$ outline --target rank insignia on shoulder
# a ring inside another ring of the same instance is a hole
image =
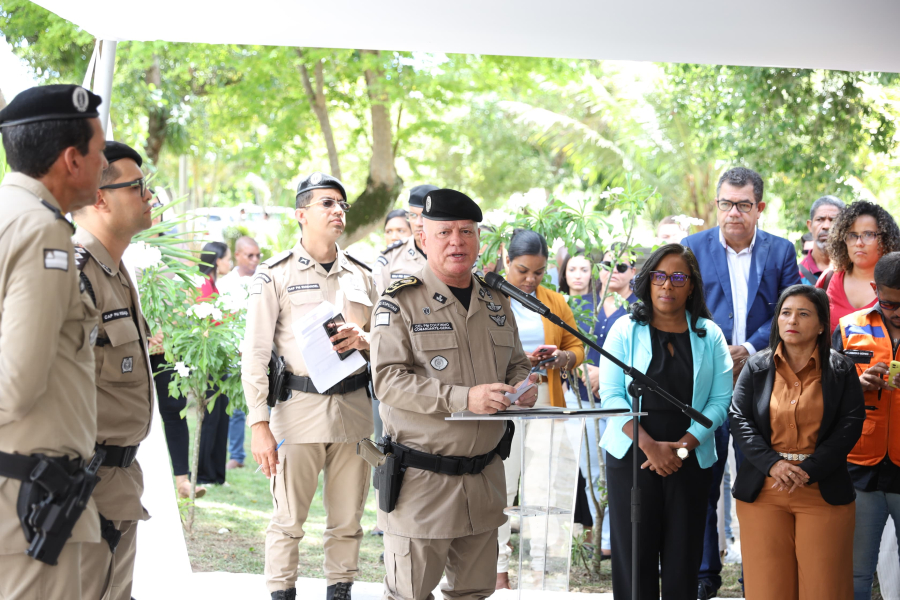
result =
[[[391,244],[384,250],[382,254],[386,254],[391,251],[401,246],[406,242],[402,240],[400,240]]]
[[[91,255],[87,249],[83,246],[79,244],[74,246],[75,254],[75,262],[76,268],[80,271],[82,271],[87,263]]]
[[[262,281],[266,283],[271,283],[271,279],[267,274],[263,273],[259,273],[259,274],[255,276],[254,282],[257,281]]]
[[[506,315],[489,315],[492,320],[499,326],[504,326],[506,322]]]
[[[414,276],[410,276],[395,282],[384,291],[383,295],[387,295],[395,299],[397,293],[402,289],[408,287],[415,287],[423,284],[423,282],[418,278]]]
[[[383,255],[382,255],[378,257],[377,262],[384,266],[388,265],[389,260],[388,262],[387,258]]]
[[[280,263],[289,258],[292,254],[292,250],[287,250],[283,252],[271,257],[262,263],[263,264],[269,267],[272,267]]]

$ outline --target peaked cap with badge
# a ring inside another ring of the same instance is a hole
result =
[[[333,176],[319,172],[314,172],[300,182],[297,188],[297,196],[305,192],[317,189],[335,189],[340,191],[344,200],[347,201],[347,194],[341,181]]]
[[[469,220],[479,223],[484,219],[481,209],[470,197],[463,193],[452,189],[439,189],[426,194],[424,209],[422,213],[423,218],[438,221],[446,221]]]
[[[14,126],[46,121],[95,118],[99,116],[98,108],[102,101],[101,97],[77,85],[57,84],[33,87],[18,94],[0,113],[0,129]]]

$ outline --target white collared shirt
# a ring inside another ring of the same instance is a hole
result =
[[[732,334],[731,345],[743,345],[751,355],[756,353],[755,347],[747,341],[746,325],[748,310],[748,284],[751,268],[752,254],[757,237],[757,228],[754,229],[754,234],[749,247],[737,252],[728,245],[720,227],[719,232],[719,241],[725,249],[729,274],[733,305],[734,323]]]

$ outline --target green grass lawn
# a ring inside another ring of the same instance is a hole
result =
[[[244,468],[228,471],[226,486],[207,486],[208,491],[204,498],[198,500],[193,535],[185,535],[193,571],[218,571],[263,574],[265,532],[272,510],[272,501],[267,478],[261,473],[253,473],[258,466],[249,451],[250,435],[248,428],[245,435],[246,460]],[[320,475],[319,487],[310,508],[308,520],[304,527],[307,536],[300,542],[300,575],[305,577],[324,578],[322,566],[324,557],[322,537],[325,525],[325,514],[322,497],[322,480]],[[370,535],[376,521],[375,491],[371,487],[361,525],[365,533],[360,552],[360,581],[379,582],[384,579],[384,567],[378,560],[383,550],[382,537]],[[582,567],[573,564],[570,573],[570,591],[595,593],[612,591],[610,561],[603,561],[600,577],[592,576]],[[724,598],[741,598],[740,565],[728,564],[723,569],[723,586],[718,594]],[[514,548],[511,565],[518,565],[518,535],[513,533],[511,542]],[[876,591],[872,599],[880,600],[880,594]],[[193,432],[193,420],[189,418],[189,425]],[[511,576],[515,581],[515,570],[511,569]],[[217,533],[224,528],[228,533]]]

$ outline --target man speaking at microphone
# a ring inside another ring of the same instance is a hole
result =
[[[494,594],[498,527],[507,519],[503,459],[508,452],[512,433],[507,421],[446,421],[451,413],[465,410],[488,415],[507,409],[511,401],[504,394],[513,392],[529,375],[530,363],[523,351],[509,301],[470,271],[480,247],[478,225],[483,213],[471,198],[453,189],[432,190],[425,198],[422,240],[428,262],[422,270],[389,286],[376,306],[371,349],[375,393],[379,397],[386,438],[390,436],[390,461],[376,471],[379,507],[377,524],[384,532],[386,578],[384,600],[427,600],[445,572],[448,579],[442,590],[446,598],[481,599]],[[519,397],[518,404],[532,407],[537,397],[533,387]]]

